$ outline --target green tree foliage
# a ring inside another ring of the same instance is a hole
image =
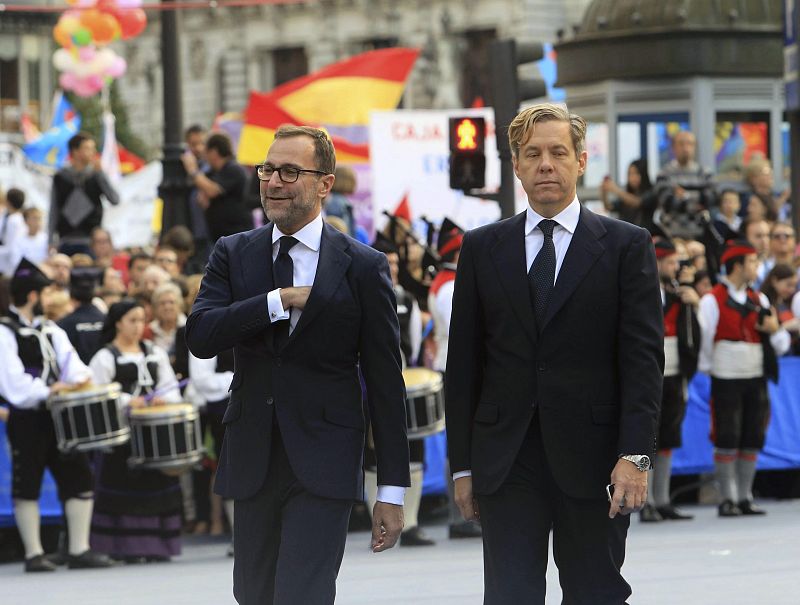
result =
[[[153,159],[154,151],[144,141],[134,134],[129,121],[127,107],[118,90],[116,82],[111,84],[110,95],[110,108],[116,119],[116,136],[119,143],[131,152],[147,161]],[[71,93],[67,93],[68,99],[82,117],[82,124],[81,129],[91,134],[97,142],[100,148],[102,145],[103,137],[102,114],[103,109],[100,94],[87,98],[81,97]]]

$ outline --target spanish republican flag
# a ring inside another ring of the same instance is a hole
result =
[[[419,50],[399,48],[371,51],[329,66],[313,74],[291,81],[267,93],[251,92],[237,152],[238,160],[244,164],[255,164],[263,162],[278,127],[284,124],[309,125],[324,128],[365,127],[369,124],[369,111],[393,109],[399,102],[408,76],[418,55]],[[337,153],[337,162],[348,164],[369,162],[368,145],[332,135],[332,140]]]
[[[405,48],[390,48],[366,52],[326,67],[310,75],[293,80],[274,89],[271,93],[281,108],[303,123],[336,126],[368,125],[370,111],[395,109],[402,96],[406,81],[420,50]]]

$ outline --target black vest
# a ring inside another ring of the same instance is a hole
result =
[[[0,322],[5,325],[14,332],[18,349],[18,356],[23,364],[26,373],[36,378],[44,377],[46,384],[50,385],[59,380],[60,371],[55,354],[50,323],[45,320],[36,328],[23,325],[15,314],[10,311],[7,317],[0,318]],[[43,346],[52,352],[52,359],[45,360],[42,351]]]
[[[410,329],[410,323],[414,300],[413,296],[404,289],[400,291],[396,289],[395,292],[397,300],[397,314],[399,322],[400,332],[400,347],[407,363],[409,363],[413,356]]]
[[[138,363],[127,361],[121,359],[122,353],[112,343],[104,347],[111,352],[115,360],[115,375],[114,380],[120,384],[123,392],[136,396],[152,393],[155,389],[159,379],[157,358],[154,353],[152,344],[146,341],[141,341],[140,345],[145,356],[144,361],[145,381],[140,381],[140,367]]]

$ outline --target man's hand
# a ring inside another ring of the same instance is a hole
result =
[[[386,503],[378,501],[375,505],[373,510],[372,543],[372,549],[374,553],[382,552],[391,548],[395,545],[402,531],[404,524],[403,506]]]
[[[210,201],[207,195],[202,191],[198,191],[197,195],[196,195],[195,199],[199,207],[204,210],[208,209],[210,205]]]
[[[181,155],[181,160],[186,171],[190,175],[194,173],[198,170],[198,162],[195,156],[191,152],[187,151]]]
[[[129,402],[130,408],[135,409],[146,407],[147,403],[143,396],[137,396],[139,397],[132,398]]]
[[[775,309],[771,307],[770,314],[765,316],[762,321],[755,326],[756,330],[772,335],[779,330],[780,326]]]
[[[633,463],[627,460],[619,459],[616,464],[611,474],[610,483],[615,487],[609,511],[609,517],[613,519],[618,514],[627,515],[642,508],[646,502],[647,496],[647,485],[648,473],[639,471]]]
[[[302,310],[304,309],[307,303],[311,290],[310,286],[282,288],[280,290],[281,303],[284,309],[295,308]]]
[[[691,306],[698,307],[700,298],[697,292],[693,287],[689,286],[681,286],[679,290],[681,301],[684,304],[693,305]]]
[[[478,504],[474,497],[472,486],[472,476],[467,476],[458,478],[454,482],[454,499],[463,517],[467,521],[479,521],[480,517]]]
[[[50,385],[49,391],[50,389],[50,395],[56,395],[61,392],[71,389],[71,385],[61,381],[58,381]]]
[[[0,422],[7,422],[9,415],[9,409],[3,406],[0,406]]]

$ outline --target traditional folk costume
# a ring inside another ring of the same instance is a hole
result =
[[[143,559],[157,561],[167,560],[181,551],[180,542],[182,497],[178,479],[156,470],[132,468],[127,464],[131,453],[130,443],[115,447],[103,455],[98,472],[97,493],[91,538],[92,547],[117,559],[133,562]],[[121,352],[111,343],[102,348],[92,359],[90,365],[96,384],[119,382],[124,394],[121,403],[126,406],[131,399],[158,391],[160,397],[169,403],[179,403],[181,399],[176,378],[165,351],[142,339],[139,353]],[[106,341],[113,340],[116,322],[138,305],[130,300],[112,305],[106,320]]]
[[[681,512],[672,505],[669,494],[672,450],[682,446],[682,424],[686,413],[688,384],[696,372],[701,338],[700,327],[693,305],[682,302],[678,283],[672,279],[668,284],[662,281],[661,292],[664,314],[664,341],[665,363],[656,457],[648,486],[648,503],[640,513],[641,520],[647,522],[691,519],[692,516]],[[656,258],[660,260],[678,253],[671,240],[661,239],[655,243]]]
[[[758,452],[763,448],[769,419],[769,403],[767,380],[778,381],[777,357],[789,349],[791,338],[784,328],[769,336],[755,329],[761,315],[770,309],[768,298],[747,286],[738,289],[725,277],[700,301],[699,316],[702,333],[699,369],[711,375],[712,440],[715,447],[715,472],[722,498],[719,510],[720,516],[763,514],[753,503],[752,485],[755,477]],[[733,241],[727,244],[721,259],[721,265],[732,259],[756,253],[749,243]]]
[[[53,418],[45,403],[50,394],[50,386],[57,382],[76,384],[87,381],[91,376],[89,369],[83,364],[64,331],[52,322],[39,316],[29,323],[14,305],[0,321],[0,394],[10,405],[7,429],[13,467],[12,486],[15,519],[25,550],[25,570],[31,572],[56,570],[56,559],[45,557],[40,538],[40,517],[38,501],[45,467],[49,469],[55,480],[64,511],[69,537],[67,562],[70,568],[107,567],[111,565],[110,560],[89,550],[89,533],[93,503],[93,477],[86,454],[77,451],[66,453],[58,450]],[[10,284],[11,296],[25,298],[32,292],[39,292],[52,282],[34,265],[23,258],[15,271]]]

